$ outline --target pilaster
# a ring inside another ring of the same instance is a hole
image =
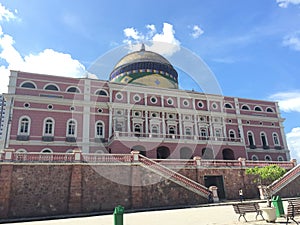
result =
[[[81,169],[82,165],[73,165],[72,170],[69,193],[68,212],[72,214],[75,213],[79,213],[81,212],[82,196],[82,173]]]
[[[8,218],[9,216],[10,199],[11,187],[12,180],[13,164],[7,164],[3,163],[0,167],[0,218]]]

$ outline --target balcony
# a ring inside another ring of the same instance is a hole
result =
[[[94,142],[99,143],[103,143],[108,141],[107,138],[96,138],[95,137]]]
[[[29,135],[17,135],[17,136],[16,140],[21,141],[29,141]]]
[[[47,142],[53,142],[54,140],[54,136],[42,136],[42,141]]]
[[[110,141],[114,139],[123,139],[134,140],[147,138],[156,139],[165,139],[163,140],[168,141],[177,140],[175,141],[182,140],[188,140],[197,142],[200,141],[206,142],[209,141],[222,142],[241,143],[243,139],[239,138],[229,138],[225,137],[207,136],[186,135],[172,134],[151,133],[128,132],[123,132],[115,131],[109,139]]]
[[[68,136],[67,136],[65,140],[67,142],[76,142],[76,137]]]

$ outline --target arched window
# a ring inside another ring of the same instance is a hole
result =
[[[248,131],[247,135],[248,139],[248,141],[250,148],[255,146],[254,137],[253,133],[251,132],[253,131]]]
[[[169,148],[164,146],[161,146],[157,148],[157,159],[167,159],[169,157],[170,153],[170,152]]]
[[[104,138],[105,134],[104,136],[104,123],[102,121],[98,121],[96,122],[95,131],[95,137],[98,138]]]
[[[249,106],[247,105],[243,105],[241,109],[246,110],[250,110]]]
[[[66,136],[67,136],[71,137],[69,136],[76,137],[77,135],[77,124],[75,120],[74,119],[70,119],[67,123],[67,132]]]
[[[73,149],[69,149],[65,152],[68,153],[73,153]]]
[[[151,128],[151,133],[157,134],[158,132],[159,134],[159,129],[158,125],[152,125]]]
[[[202,151],[202,158],[205,159],[214,159],[214,153],[212,149],[210,148],[203,148]]]
[[[185,135],[189,136],[192,135],[192,128],[190,127],[185,127]]]
[[[46,118],[44,121],[44,126],[43,135],[46,136],[54,136],[54,119],[50,118]]]
[[[49,84],[45,86],[44,89],[46,90],[55,91],[59,91],[59,89],[57,85],[53,84]]]
[[[215,136],[217,137],[221,137],[221,129],[219,128],[215,128]]]
[[[278,134],[274,132],[273,135],[272,133],[274,145],[278,145],[276,146],[280,145],[279,138],[278,139]]]
[[[255,106],[254,110],[257,111],[263,111],[261,107],[259,106]]]
[[[30,133],[30,118],[26,116],[25,117],[21,117],[19,121],[18,134],[19,135],[29,135]]]
[[[187,147],[184,147],[180,149],[180,159],[192,159],[193,157],[193,153],[192,149],[191,149]]]
[[[224,161],[225,160],[234,160],[235,158],[234,153],[232,149],[226,148],[227,149],[223,149],[222,153]]]
[[[142,131],[142,127],[141,124],[135,124],[134,127],[134,131],[136,136],[139,136]]]
[[[42,150],[41,153],[53,153],[53,152],[50,148],[46,148]]]
[[[256,155],[252,155],[252,157],[251,157],[253,161],[258,161],[258,157]]]
[[[267,147],[268,145],[266,134],[263,132],[261,132],[260,135],[261,139],[261,143],[263,147]]]
[[[268,112],[274,113],[273,112],[275,111],[271,108],[269,107],[265,110]]]
[[[36,87],[35,83],[34,83],[30,81],[31,82],[27,81],[23,83],[22,82],[21,87],[24,88],[36,89]]]
[[[80,92],[79,88],[75,87],[69,87],[67,90],[67,92],[76,93],[80,93]]]
[[[169,126],[168,133],[171,134],[175,134],[175,127],[173,126]]]
[[[233,130],[229,130],[229,138],[231,139],[235,139],[236,137],[235,131]]]
[[[201,128],[200,133],[202,138],[203,137],[207,137],[207,129],[205,128]]]
[[[115,127],[115,131],[117,131],[122,132],[123,130],[123,122],[116,122]]]
[[[26,153],[28,152],[24,149],[19,149],[15,152],[18,153]]]
[[[265,157],[265,161],[272,161],[272,160],[271,156],[267,155]]]
[[[279,161],[284,161],[284,158],[282,156],[278,156],[277,159]]]
[[[95,93],[95,95],[105,96],[109,96],[108,95],[107,91],[106,91],[102,89],[101,90],[97,90]]]
[[[232,109],[233,108],[231,104],[229,103],[227,103],[223,106],[226,108]]]

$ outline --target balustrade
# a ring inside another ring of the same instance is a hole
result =
[[[91,153],[83,153],[79,150],[75,150],[74,153],[35,153],[31,152],[27,153],[22,153],[16,152],[12,149],[5,149],[4,152],[0,153],[0,162],[36,162],[59,163],[124,163],[130,163],[134,162],[133,155],[131,154],[113,154]],[[277,165],[283,168],[288,169],[295,167],[295,163],[292,161],[288,162],[282,161],[262,161],[240,160],[227,160],[205,159],[201,159],[201,157],[194,157],[194,159],[150,159],[157,163],[169,167],[176,166],[185,167],[183,166],[198,167],[234,167],[247,168],[256,166],[261,167],[269,165]]]

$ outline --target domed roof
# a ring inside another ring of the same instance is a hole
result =
[[[146,51],[143,43],[141,50],[130,53],[123,57],[115,66],[110,76],[110,82],[128,83],[137,84],[147,86],[178,89],[178,74],[169,61],[159,54],[151,51]]]
[[[114,68],[128,64],[139,62],[154,62],[171,65],[169,61],[162,56],[154,52],[145,50],[144,45],[142,45],[142,47],[140,51],[136,51],[128,54],[121,59],[115,66]]]

